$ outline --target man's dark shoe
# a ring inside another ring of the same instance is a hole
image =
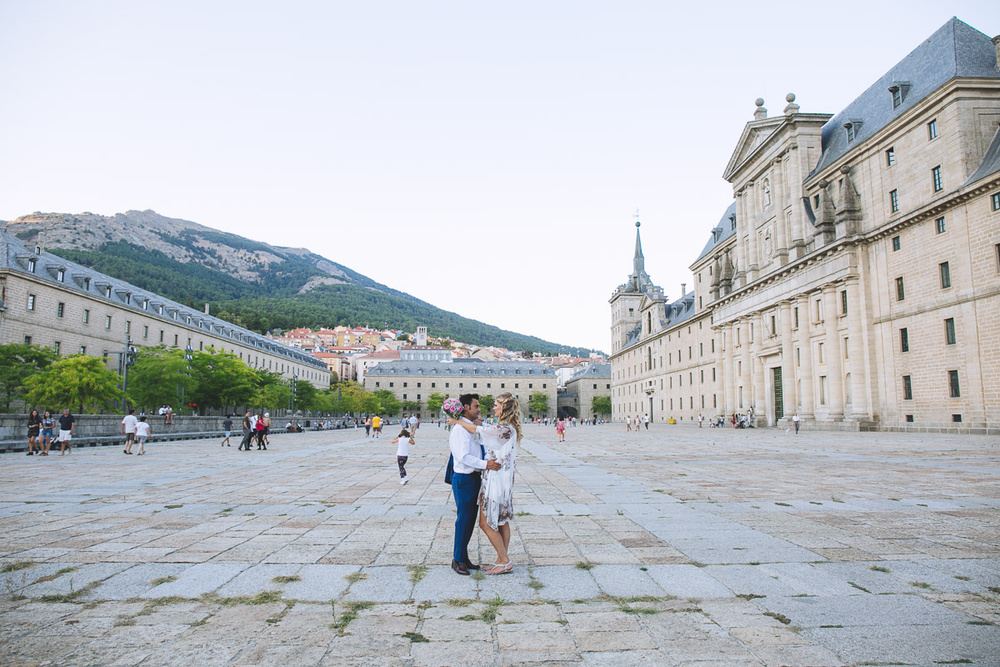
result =
[[[480,570],[481,566],[477,564],[467,563],[465,563],[465,567],[469,570]]]
[[[466,565],[453,560],[451,565],[453,570],[460,575],[469,575],[470,571]]]

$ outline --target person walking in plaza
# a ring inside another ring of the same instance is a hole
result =
[[[367,416],[364,423],[366,434],[366,438],[370,436],[372,424],[372,420],[370,416]]]
[[[698,428],[702,428],[703,419],[705,418],[703,416],[700,412],[697,419],[698,421]]]
[[[632,419],[631,415],[627,415],[625,420],[627,431],[627,432],[631,432],[632,428]]]
[[[55,422],[50,411],[46,410],[43,414],[41,422],[41,436],[42,456],[47,456],[50,448],[55,428]]]
[[[650,419],[648,413],[645,413],[643,417],[643,423],[645,427],[646,431],[647,430],[649,429],[649,425]]]
[[[453,551],[452,570],[461,575],[469,575],[471,570],[480,570],[479,565],[471,563],[468,553],[468,546],[476,524],[478,512],[477,505],[481,487],[481,471],[486,470],[498,470],[502,467],[498,462],[485,460],[485,451],[479,443],[475,434],[475,428],[480,412],[478,394],[463,394],[458,398],[463,408],[461,419],[455,423],[462,423],[465,428],[452,428],[449,435],[449,444],[453,461],[452,490],[457,510]],[[449,426],[453,420],[449,419]]]
[[[382,419],[377,415],[373,415],[371,422],[372,430],[372,434],[374,438],[379,438],[382,430]]]
[[[633,419],[634,433],[638,434],[640,430],[640,424],[641,420],[639,414],[638,416],[638,412]]]
[[[71,415],[68,408],[64,408],[59,419],[59,439],[61,447],[61,456],[71,452],[71,443],[75,422],[75,417]]]
[[[251,416],[249,409],[245,414],[242,420],[242,428],[243,436],[240,444],[237,451],[243,450],[248,451],[250,450],[250,445],[253,435]]]
[[[138,421],[135,415],[135,409],[131,408],[128,413],[123,419],[121,423],[121,434],[124,435],[124,453],[128,455],[132,454],[131,450],[136,437],[136,426]]]
[[[267,448],[264,441],[265,439],[265,432],[266,428],[264,419],[262,415],[257,415],[253,425],[257,446],[257,450],[266,450]]]
[[[460,426],[452,431],[464,431],[481,439],[487,464],[478,498],[480,527],[496,551],[497,555],[494,565],[484,572],[488,575],[509,574],[514,568],[508,552],[511,533],[509,522],[513,515],[512,495],[517,447],[522,437],[521,428],[522,417],[517,399],[510,392],[504,392],[497,396],[493,410],[497,423],[493,425],[477,425],[465,420],[449,420],[449,424]]]
[[[135,429],[135,437],[138,444],[138,450],[137,455],[143,455],[145,452],[144,445],[151,433],[151,427],[145,415],[139,417]]]
[[[271,419],[269,413],[265,412],[263,416],[263,422],[264,426],[263,433],[263,437],[264,449],[266,449],[269,444],[269,439],[271,424]]]
[[[233,423],[232,417],[231,415],[227,415],[223,422],[223,426],[225,434],[224,440],[222,442],[220,446],[231,446],[230,441]]]
[[[405,467],[408,457],[408,447],[415,444],[414,438],[406,428],[403,428],[397,437],[392,440],[390,444],[397,444],[397,451],[396,455],[400,476],[400,484],[405,485],[409,480]]]
[[[558,442],[565,442],[565,419],[560,417],[556,424],[556,430],[558,438]]]
[[[799,434],[800,424],[800,419],[797,411],[793,414],[792,421],[794,426],[795,434]]]
[[[27,422],[27,430],[29,449],[27,456],[35,455],[36,444],[37,446],[39,455],[43,455],[42,451],[41,444],[38,440],[42,421],[37,410],[32,410],[29,415]]]

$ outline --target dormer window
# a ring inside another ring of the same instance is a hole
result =
[[[857,137],[860,131],[862,124],[861,120],[852,119],[844,123],[844,127],[846,131],[847,140],[849,143],[854,141]]]
[[[32,258],[28,259],[27,268],[30,273],[36,273],[37,263],[36,259]]]
[[[111,298],[112,292],[112,288],[109,284],[109,286],[107,286],[105,290],[105,294],[106,298]]]
[[[56,277],[59,282],[65,282],[65,273],[66,273],[65,269],[59,269],[58,268]]]
[[[88,291],[90,290],[91,282],[91,278],[86,276],[83,280],[83,285],[85,290]]]
[[[905,100],[910,89],[911,85],[909,82],[894,82],[888,89],[891,95],[893,109],[899,108]]]

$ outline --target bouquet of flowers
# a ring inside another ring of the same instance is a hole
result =
[[[464,410],[463,406],[458,399],[449,397],[444,400],[442,407],[442,411],[450,417],[456,419],[460,418]]]

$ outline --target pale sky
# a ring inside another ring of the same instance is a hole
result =
[[[804,112],[837,113],[954,15],[989,36],[1000,33],[1000,14],[994,1],[888,1],[863,4],[627,1],[389,2],[116,2],[0,0],[0,221],[38,211],[111,214],[146,208],[275,245],[305,247],[388,285],[465,316],[563,344],[610,350],[608,298],[630,273],[638,208],[648,274],[674,300],[733,194],[721,175],[759,95],[771,115],[780,114],[791,91]]]

